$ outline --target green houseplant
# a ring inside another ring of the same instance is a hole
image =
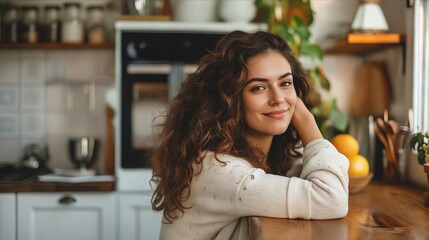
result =
[[[277,34],[283,37],[291,46],[295,55],[304,60],[305,66],[312,77],[312,89],[307,100],[311,103],[311,110],[315,117],[324,137],[330,138],[337,132],[345,132],[348,125],[348,115],[338,109],[334,98],[322,99],[320,91],[330,91],[330,82],[323,70],[320,63],[324,56],[324,54],[320,46],[310,41],[311,33],[309,29],[313,21],[314,13],[311,4],[311,0],[254,0],[258,10],[256,21],[268,23],[269,31]]]
[[[413,134],[411,140],[411,148],[416,151],[417,151],[417,157],[418,161],[422,166],[423,164],[423,169],[426,174],[428,185],[429,183],[429,131],[425,131],[427,132],[418,132]],[[428,191],[424,193],[424,194],[426,201],[429,205],[429,191]]]
[[[427,132],[418,132],[413,134],[411,140],[411,148],[417,152],[417,157],[419,164],[424,165],[422,164],[429,163],[429,131],[425,131]]]

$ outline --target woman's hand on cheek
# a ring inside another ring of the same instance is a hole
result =
[[[296,102],[295,109],[292,118],[292,123],[295,128],[300,136],[304,146],[313,140],[318,139],[323,137],[312,114],[305,105],[302,100],[298,98]]]
[[[292,123],[297,129],[301,124],[303,119],[310,117],[311,113],[307,108],[303,102],[300,98],[297,98],[297,100],[294,108],[294,112],[292,118]]]

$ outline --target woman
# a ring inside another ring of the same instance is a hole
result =
[[[153,156],[154,181],[157,185],[152,201],[154,210],[164,211],[164,220],[161,229],[161,239],[248,239],[246,216],[262,216],[282,218],[323,219],[341,218],[348,212],[348,160],[323,138],[310,111],[305,106],[306,95],[309,91],[308,76],[286,42],[278,36],[265,32],[247,33],[235,31],[222,38],[213,51],[201,59],[197,70],[184,81],[178,94],[172,101],[161,134],[161,141]],[[297,177],[285,177],[295,160],[301,156],[303,160],[302,170]]]

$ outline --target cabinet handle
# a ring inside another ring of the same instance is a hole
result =
[[[76,202],[76,199],[72,196],[68,195],[64,195],[66,196],[62,196],[59,200],[59,203],[61,204],[68,205],[66,204],[71,204]]]

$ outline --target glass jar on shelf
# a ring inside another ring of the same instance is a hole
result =
[[[21,37],[22,42],[29,43],[37,43],[39,40],[39,31],[38,20],[39,8],[36,6],[23,6],[22,8],[23,20],[22,22]]]
[[[95,44],[101,44],[105,42],[106,40],[106,31],[104,23],[104,7],[100,5],[93,5],[87,7],[87,20],[86,25],[87,39],[88,43]]]
[[[106,32],[106,41],[109,42],[114,42],[115,40],[115,29],[114,25],[116,20],[119,18],[120,14],[120,5],[116,2],[111,1],[106,4],[105,7],[104,19]]]
[[[17,6],[10,4],[6,4],[4,7],[4,11],[2,17],[3,28],[2,31],[2,37],[3,35],[2,41],[5,42],[11,43],[15,43],[19,42],[19,24],[20,26],[19,17],[19,10]]]
[[[83,23],[80,16],[81,5],[78,3],[66,2],[68,3],[64,3],[64,9],[65,11],[64,20],[62,23],[61,39],[63,43],[82,43],[84,40],[84,28]]]
[[[54,5],[46,5],[44,8],[44,14],[45,12],[43,27],[43,36],[42,38],[44,42],[48,42],[55,43],[60,42],[61,31],[60,12],[60,6]]]

